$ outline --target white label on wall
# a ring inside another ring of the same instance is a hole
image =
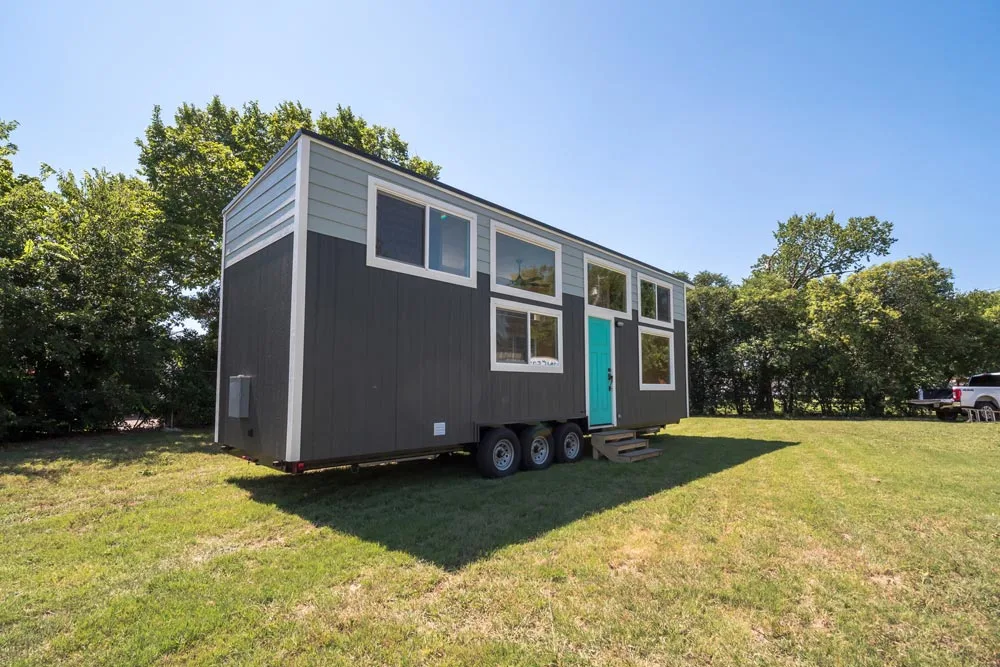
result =
[[[444,436],[446,431],[445,430],[446,422],[435,422],[433,425],[433,436]]]

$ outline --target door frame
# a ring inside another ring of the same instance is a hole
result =
[[[617,338],[615,316],[596,312],[589,312],[585,307],[584,318],[585,348],[585,371],[584,376],[586,408],[586,414],[588,422],[588,429],[592,431],[616,427],[618,422],[617,415],[617,388],[618,376],[615,352]],[[613,376],[611,395],[612,419],[611,424],[590,425],[590,413],[589,360],[590,356],[589,341],[589,318],[609,321],[610,333],[611,361]]]

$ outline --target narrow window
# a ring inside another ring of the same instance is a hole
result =
[[[561,312],[510,301],[492,299],[492,324],[493,332],[491,369],[497,371],[542,372],[562,372],[561,355],[562,347]]]
[[[640,275],[640,320],[652,324],[663,324],[670,325],[672,321],[672,287],[668,284],[657,281]]]
[[[589,263],[587,269],[588,305],[620,312],[627,313],[627,293],[628,287],[627,274],[598,264]]]
[[[640,327],[639,332],[639,338],[640,390],[674,390],[673,333],[668,331],[656,330]]]
[[[424,207],[381,192],[379,192],[377,206],[376,243],[376,252],[377,256],[417,266],[424,266]]]
[[[470,272],[470,245],[469,241],[470,227],[470,221],[447,213],[431,207],[429,225],[429,268],[435,270],[442,271],[461,276],[468,276]]]

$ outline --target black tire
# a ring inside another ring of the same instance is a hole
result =
[[[521,466],[523,470],[542,470],[549,467],[555,458],[555,448],[551,430],[546,425],[536,425],[522,429],[519,434],[519,439],[522,453]]]
[[[489,478],[498,478],[508,476],[515,473],[519,468],[521,457],[521,449],[518,439],[510,429],[501,427],[493,429],[485,433],[477,448],[476,455],[477,466],[482,475]]]
[[[581,429],[575,423],[565,423],[560,425],[554,430],[555,453],[555,460],[561,463],[572,463],[580,460],[583,456],[583,437]]]
[[[940,410],[940,409],[936,412],[938,419],[948,422],[953,422],[957,421],[959,414],[956,410]]]
[[[1000,411],[994,403],[990,400],[983,400],[975,402],[974,408],[979,411],[984,412],[988,410],[993,412],[995,418],[1000,419]]]

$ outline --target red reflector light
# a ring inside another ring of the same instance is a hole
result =
[[[295,468],[296,472],[300,473],[304,472],[305,466],[304,462],[299,462],[295,464]]]
[[[960,402],[962,394],[962,389],[956,386],[953,390],[953,402]]]

